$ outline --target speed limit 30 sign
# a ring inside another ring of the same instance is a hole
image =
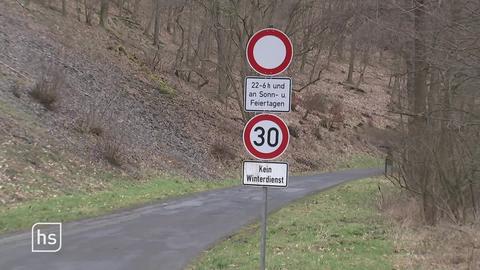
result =
[[[266,160],[274,159],[282,155],[287,148],[289,141],[289,133],[288,128],[284,121],[276,115],[270,114],[261,114],[252,118],[246,125],[243,132],[243,136],[244,144],[248,152],[253,156],[259,159]]]

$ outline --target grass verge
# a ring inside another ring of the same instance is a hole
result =
[[[375,156],[364,154],[358,154],[352,156],[338,165],[338,169],[342,169],[363,168],[383,168],[384,164],[384,160],[381,158]]]
[[[238,180],[213,181],[189,180],[172,177],[160,177],[144,183],[137,183],[130,181],[119,181],[115,182],[105,191],[96,192],[91,194],[84,192],[79,192],[68,195],[63,195],[52,198],[37,200],[33,200],[8,206],[0,207],[0,233],[30,228],[35,222],[62,222],[97,216],[111,212],[118,209],[141,205],[146,203],[180,196],[191,193],[230,186],[238,184]]]
[[[384,216],[393,223],[392,232],[395,244],[394,269],[450,270],[455,269],[476,270],[480,269],[480,221],[469,223],[463,225],[455,224],[446,218],[440,219],[436,226],[429,226],[424,223],[422,205],[421,201],[414,197],[405,190],[399,188],[391,183],[381,186],[382,195],[378,203],[379,208]]]
[[[35,171],[28,170],[20,161],[12,165],[8,170],[12,175],[16,175],[15,184],[9,183],[0,186],[0,196],[2,191],[11,193],[21,191],[25,201],[18,203],[0,205],[0,234],[30,228],[35,222],[64,222],[107,214],[119,209],[133,207],[152,202],[212,189],[226,187],[240,184],[239,180],[214,181],[192,180],[168,176],[157,177],[145,182],[136,182],[123,175],[97,172],[92,175],[83,170],[75,171],[76,165],[64,162],[63,167],[67,168],[66,173],[73,171],[68,177],[58,177],[50,171],[49,167],[42,166],[43,170]],[[32,160],[39,164],[47,164],[65,159],[60,156],[48,155],[41,149],[31,149],[30,146],[24,148],[18,147],[11,149],[7,148],[0,152],[0,157],[4,156],[11,160],[18,158]],[[375,159],[368,156],[356,156],[346,163],[341,168],[373,167]],[[62,192],[55,189],[53,182],[62,186]],[[57,182],[65,178],[71,181]],[[41,199],[30,199],[36,197]]]
[[[343,270],[354,269],[392,269],[392,263],[393,243],[389,236],[390,225],[377,211],[373,198],[377,197],[379,179],[367,179],[341,186],[325,192],[301,200],[269,216],[268,224],[267,255],[267,269],[300,269],[304,270],[331,269],[339,269]],[[206,252],[187,269],[192,270],[235,269],[257,269],[259,262],[259,224],[249,226]]]

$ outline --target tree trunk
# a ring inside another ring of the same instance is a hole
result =
[[[80,23],[81,19],[81,0],[76,0],[76,9],[77,19]]]
[[[218,83],[217,96],[220,101],[224,102],[227,95],[229,82],[227,77],[227,68],[228,66],[227,61],[227,57],[226,34],[222,27],[221,22],[222,16],[220,8],[218,1],[214,1],[214,14],[212,19],[215,20],[214,23],[215,35],[217,46],[217,69]]]
[[[412,96],[414,98],[412,111],[415,116],[412,120],[408,130],[414,135],[409,138],[416,142],[423,141],[426,127],[425,115],[426,109],[427,87],[426,80],[427,76],[426,47],[424,37],[426,26],[425,0],[415,0],[414,23],[415,32],[414,49],[414,92]],[[434,201],[433,190],[434,186],[433,179],[424,175],[425,168],[422,164],[423,160],[418,160],[418,155],[409,156],[413,160],[414,172],[414,176],[420,178],[423,196],[423,209],[425,221],[428,225],[434,225],[436,221],[436,209]],[[419,144],[416,150],[422,150]]]
[[[87,25],[91,26],[92,24],[92,13],[90,0],[84,0],[85,12],[85,20]]]
[[[101,0],[100,18],[100,22],[99,22],[102,27],[105,27],[107,22],[108,17],[109,3],[110,0]]]
[[[123,13],[124,5],[124,3],[125,5],[124,0],[118,0],[117,5],[118,5],[119,13],[119,17],[121,17]]]
[[[350,55],[349,68],[346,81],[348,83],[353,84],[353,77],[354,69],[356,54],[356,40],[353,35],[351,39],[350,50]]]
[[[62,0],[62,15],[65,16],[67,15],[66,4],[67,6],[66,0]]]
[[[155,13],[154,32],[154,45],[158,45],[159,44],[160,28],[160,0],[156,0],[155,5]]]
[[[341,37],[339,39],[337,47],[337,56],[339,61],[343,61],[344,59],[344,47],[345,39],[344,35],[341,35]]]
[[[148,36],[152,25],[152,23],[155,17],[156,11],[155,13],[156,8],[155,10],[157,0],[153,0],[152,3],[153,6],[150,18],[149,19],[144,31],[144,35]]]
[[[192,59],[193,57],[191,56],[192,46],[192,41],[193,35],[192,26],[194,18],[193,7],[189,7],[188,13],[187,13],[190,18],[188,21],[187,28],[187,34],[186,58],[187,64],[190,65],[192,64]]]
[[[140,8],[141,4],[141,0],[135,0],[133,10],[133,16],[136,21],[138,21],[139,17]]]
[[[366,69],[367,69],[369,60],[369,48],[366,48],[366,49],[363,55],[363,66],[356,84],[355,83],[355,88],[357,88],[358,89],[363,81]]]

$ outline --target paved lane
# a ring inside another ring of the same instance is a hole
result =
[[[63,224],[63,247],[59,253],[31,253],[31,245],[30,232],[0,238],[0,270],[171,270],[182,269],[197,255],[220,239],[238,230],[243,226],[254,221],[260,217],[262,206],[262,189],[257,187],[235,187],[221,190],[204,192],[184,198],[146,206],[98,218]],[[269,211],[273,211],[293,201],[336,185],[353,180],[381,174],[383,170],[375,169],[355,169],[353,170],[329,173],[312,176],[290,177],[288,189],[269,189]]]

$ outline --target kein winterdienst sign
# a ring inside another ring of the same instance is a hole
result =
[[[243,184],[246,185],[258,186],[281,187],[287,187],[288,175],[288,164],[281,162],[273,162],[251,161],[245,161],[243,164]]]

